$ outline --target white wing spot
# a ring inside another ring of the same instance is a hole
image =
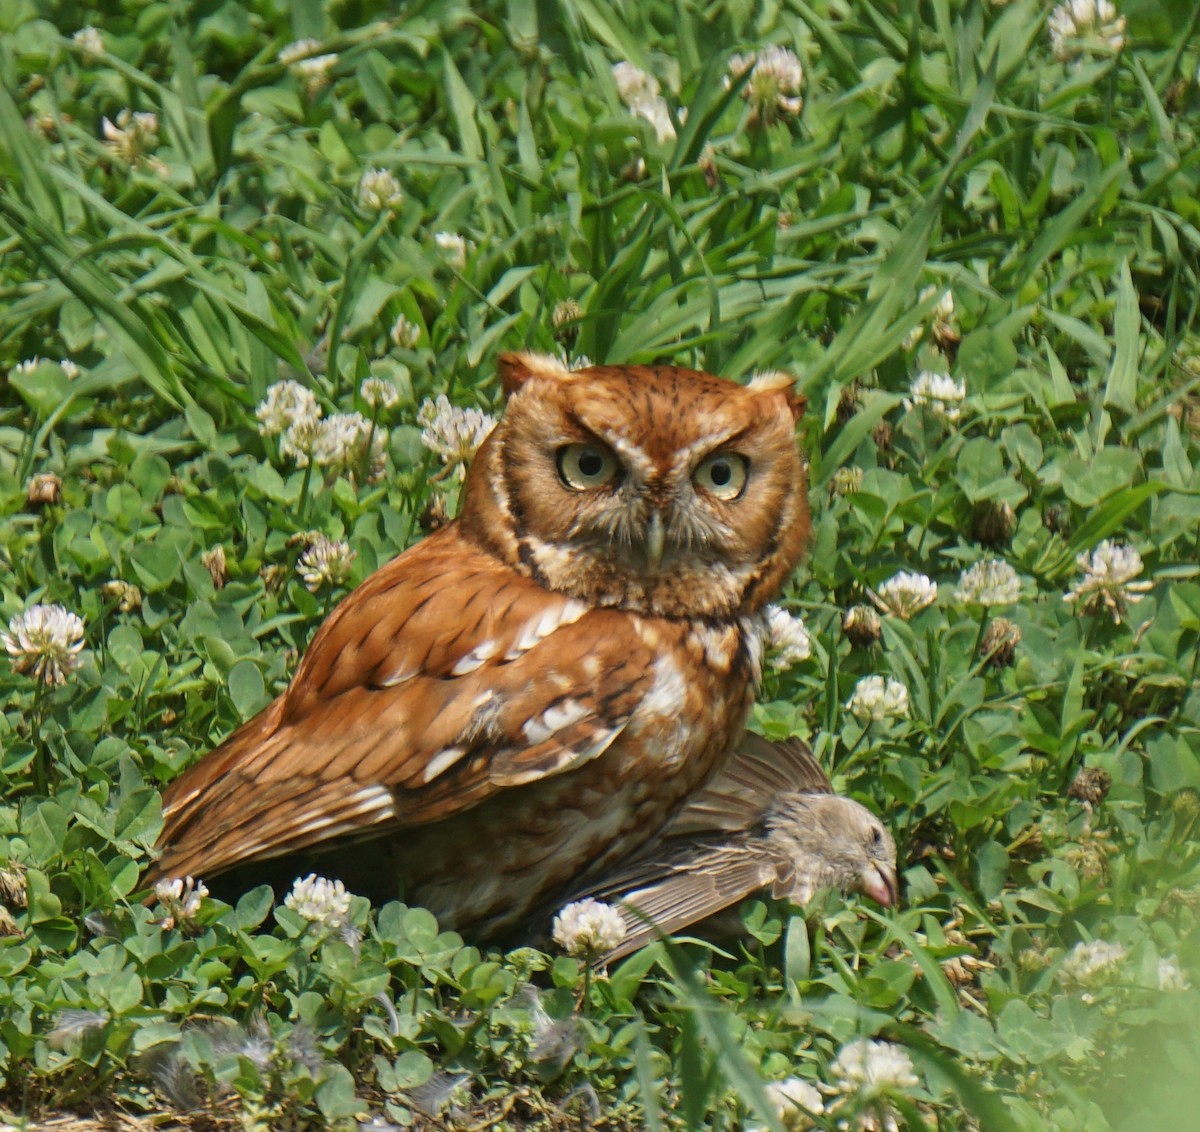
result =
[[[493,638],[482,642],[471,651],[457,661],[451,671],[451,675],[456,676],[466,675],[476,670],[497,654],[500,645]]]
[[[246,842],[245,851],[247,855],[279,856],[289,851],[289,846],[298,838],[326,840],[344,833],[359,831],[366,825],[384,822],[396,817],[395,799],[390,789],[383,786],[363,786],[349,797],[339,802],[332,813],[310,812],[310,816],[288,826],[285,844],[281,848],[276,836],[258,837]]]
[[[541,743],[556,733],[575,724],[588,716],[591,711],[586,705],[575,699],[566,699],[550,707],[538,717],[528,720],[523,727],[523,732],[527,740],[532,744]]]
[[[406,663],[387,676],[374,682],[377,687],[394,687],[415,677],[419,670]]]
[[[588,611],[588,606],[577,600],[571,599],[565,602],[553,604],[539,615],[528,620],[517,633],[504,656],[504,660],[514,660],[534,647],[560,627],[574,623]]]
[[[395,800],[389,788],[379,786],[362,788],[354,793],[353,798],[339,805],[335,812],[306,822],[304,828],[306,833],[323,832],[323,837],[332,836],[331,829],[334,833],[395,818]]]
[[[424,783],[428,783],[443,773],[461,759],[467,752],[468,748],[464,746],[453,746],[440,751],[431,758],[425,768],[422,778]]]

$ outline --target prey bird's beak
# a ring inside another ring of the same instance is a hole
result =
[[[884,908],[894,907],[898,901],[898,883],[895,871],[891,865],[883,861],[872,859],[860,877],[860,890]]]
[[[644,533],[644,542],[647,565],[651,571],[656,571],[661,563],[665,546],[665,530],[660,512],[654,511],[646,525]]]

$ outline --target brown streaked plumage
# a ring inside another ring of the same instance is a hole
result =
[[[743,729],[759,676],[763,606],[776,594],[800,556],[809,531],[804,469],[793,435],[802,404],[784,375],[767,375],[744,386],[678,367],[599,366],[574,373],[535,355],[506,355],[500,363],[508,407],[467,475],[461,517],[378,570],[340,604],[319,630],[285,693],[168,788],[160,859],[146,881],[186,874],[209,878],[241,865],[244,877],[265,862],[304,863],[430,907],[447,926],[493,929],[513,923],[591,866],[603,868],[641,848],[718,768]]]
[[[897,902],[896,851],[892,837],[877,818],[856,801],[833,794],[831,784],[805,744],[795,739],[776,744],[748,732],[717,778],[697,794],[666,829],[660,841],[574,897],[594,896],[617,904],[628,932],[624,942],[605,958],[613,962],[665,934],[673,934],[727,908],[756,891],[769,888],[773,897],[804,905],[822,887],[862,892],[888,908]]]

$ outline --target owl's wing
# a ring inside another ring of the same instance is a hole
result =
[[[771,805],[783,794],[794,792],[832,793],[831,783],[806,744],[797,737],[775,742],[747,730],[737,749],[728,757],[719,775],[694,797],[677,816],[664,835],[671,838],[748,829],[760,820]]]
[[[747,896],[777,881],[777,862],[734,845],[716,845],[705,848],[690,844],[678,846],[672,853],[650,857],[617,872],[587,895],[615,902],[628,933],[622,943],[605,958],[612,962],[646,945],[661,934],[673,934],[735,904]]]
[[[640,703],[667,699],[679,683],[677,670],[663,688],[664,672],[630,618],[550,593],[479,551],[451,525],[391,562],[346,598],[318,631],[286,693],[173,783],[165,795],[161,858],[148,879],[189,874],[209,876],[246,861],[282,855],[335,839],[372,834],[386,827],[429,823],[475,805],[499,790],[570,770],[602,754],[619,737]]]

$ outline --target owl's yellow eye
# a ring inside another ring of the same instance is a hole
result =
[[[617,478],[619,467],[617,460],[609,451],[595,444],[576,443],[566,445],[557,451],[557,466],[560,477],[567,486],[575,490],[582,491],[604,486]]]
[[[696,485],[723,501],[731,501],[738,498],[744,490],[748,479],[749,461],[742,455],[732,452],[718,452],[708,456],[698,465],[693,475],[693,480]]]

